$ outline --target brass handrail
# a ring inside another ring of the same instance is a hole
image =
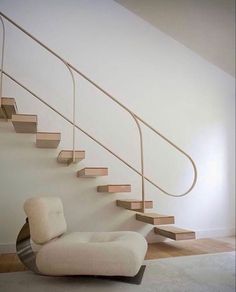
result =
[[[73,121],[72,121],[56,109],[53,107],[42,98],[40,97],[35,93],[20,82],[15,78],[5,71],[2,73],[18,85],[28,92],[42,103],[46,105],[48,107],[55,112],[65,120],[72,125],[73,125]],[[95,138],[77,124],[74,124],[76,128],[95,142],[114,156],[129,167],[131,169],[135,172],[142,177],[142,173],[135,168],[107,147],[101,142]],[[150,179],[148,177],[144,176],[143,177],[143,178],[157,188],[162,191],[162,188],[161,188]],[[185,195],[188,193],[186,193],[179,195],[174,195],[169,193],[168,195],[174,197],[180,197]],[[163,190],[164,194],[166,191]]]
[[[135,121],[138,128],[139,135],[140,141],[140,153],[141,169],[141,173],[134,168],[112,151],[93,137],[80,128],[79,126],[75,124],[75,120],[73,116],[73,122],[70,121],[58,112],[53,108],[47,104],[49,107],[59,114],[65,119],[72,124],[72,126],[77,128],[92,139],[99,144],[109,152],[118,158],[142,177],[142,211],[145,212],[145,206],[144,179],[151,183],[160,190],[167,195],[174,197],[179,197],[184,196],[190,192],[194,187],[196,183],[197,179],[197,169],[195,164],[193,160],[190,155],[189,155],[158,131],[155,129],[127,107],[124,105],[112,95],[105,90],[71,64],[48,47],[12,20],[1,12],[0,11],[0,15],[40,45],[56,57],[61,61],[69,68],[73,70],[104,94],[111,99],[117,104],[130,114]],[[174,148],[185,156],[190,162],[193,168],[194,174],[193,182],[187,191],[179,195],[172,194],[156,184],[144,175],[144,161],[143,140],[141,127],[139,121],[151,130],[158,135]],[[75,97],[75,83],[73,77],[74,95]],[[6,72],[3,73],[13,80],[14,78],[10,77]],[[27,91],[32,93],[31,91],[25,88]],[[21,85],[15,79],[14,81]],[[72,71],[69,72],[73,75]]]

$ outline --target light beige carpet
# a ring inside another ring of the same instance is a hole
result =
[[[228,252],[226,253],[212,254],[193,256],[180,257],[146,261],[147,268],[141,285],[133,285],[124,283],[92,278],[72,277],[53,277],[39,276],[29,272],[5,273],[0,274],[0,292],[77,292],[79,291],[84,292],[153,292],[235,292],[235,252]]]

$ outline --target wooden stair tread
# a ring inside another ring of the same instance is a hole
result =
[[[37,115],[27,114],[13,114],[12,117],[12,123],[17,133],[36,133],[37,131]]]
[[[174,224],[174,216],[170,215],[165,215],[154,213],[136,213],[136,220],[151,224],[155,225]]]
[[[82,169],[77,172],[77,177],[82,177],[87,178],[101,176],[107,176],[108,174],[108,168],[104,167],[87,167]]]
[[[165,217],[163,218],[170,217],[174,217],[170,215],[165,215],[157,213],[137,213],[140,214],[142,216],[149,218],[160,218]]]
[[[118,206],[126,209],[138,211],[141,210],[142,206],[142,202],[141,200],[131,199],[126,199],[124,200],[116,200],[116,205]],[[145,208],[149,209],[153,208],[153,201],[145,201]]]
[[[107,185],[103,185],[106,186],[132,186],[129,184],[109,184]]]
[[[97,187],[97,191],[100,192],[116,193],[121,192],[131,192],[131,185],[129,184],[111,184],[107,185],[101,185]]]
[[[61,133],[51,132],[37,132],[36,137],[36,147],[41,148],[57,148],[60,142],[61,138]]]
[[[159,235],[176,240],[184,240],[195,239],[195,232],[190,230],[184,229],[174,226],[159,226],[154,228],[154,232]]]
[[[154,228],[156,229],[154,230],[164,230],[170,232],[177,233],[175,234],[179,234],[191,232],[193,231],[181,228],[174,226],[159,226]]]
[[[16,102],[14,98],[7,97],[3,97],[1,98],[0,99],[0,118],[5,118],[10,119],[12,118],[12,114],[16,114],[17,112],[17,107]]]
[[[71,163],[71,162],[73,158],[73,150],[62,150],[58,155],[57,159],[58,163],[63,163],[67,164]],[[75,162],[78,162],[84,159],[85,157],[85,151],[83,150],[76,150],[75,153]]]
[[[128,202],[143,202],[141,200],[135,199],[121,199],[123,200],[119,200],[117,201]]]

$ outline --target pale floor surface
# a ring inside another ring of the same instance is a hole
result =
[[[132,285],[118,281],[112,281],[102,280],[96,277],[82,277],[78,276],[70,277],[66,276],[62,277],[50,277],[38,275],[28,271],[12,273],[0,273],[0,288],[1,292],[50,292],[54,291],[59,292],[76,292],[80,291],[85,292],[118,292],[123,291],[128,292],[145,292],[149,291],[156,292],[185,292],[235,292],[235,251],[219,253],[195,255],[191,256],[173,257],[155,260],[145,261],[146,268],[141,285]]]

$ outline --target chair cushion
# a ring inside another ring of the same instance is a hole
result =
[[[63,206],[60,198],[54,197],[36,197],[26,200],[24,205],[24,209],[29,221],[30,230],[30,234],[33,241],[38,244],[42,244],[58,236],[63,234],[67,229],[66,222],[64,216],[63,210]]]
[[[77,232],[62,236],[49,242],[42,246],[37,255],[36,260],[37,267],[42,274],[51,275],[102,275],[113,276],[117,275],[122,276],[132,276],[136,275],[140,268],[144,259],[147,249],[147,243],[144,237],[138,233],[129,231],[123,231],[121,232]]]

